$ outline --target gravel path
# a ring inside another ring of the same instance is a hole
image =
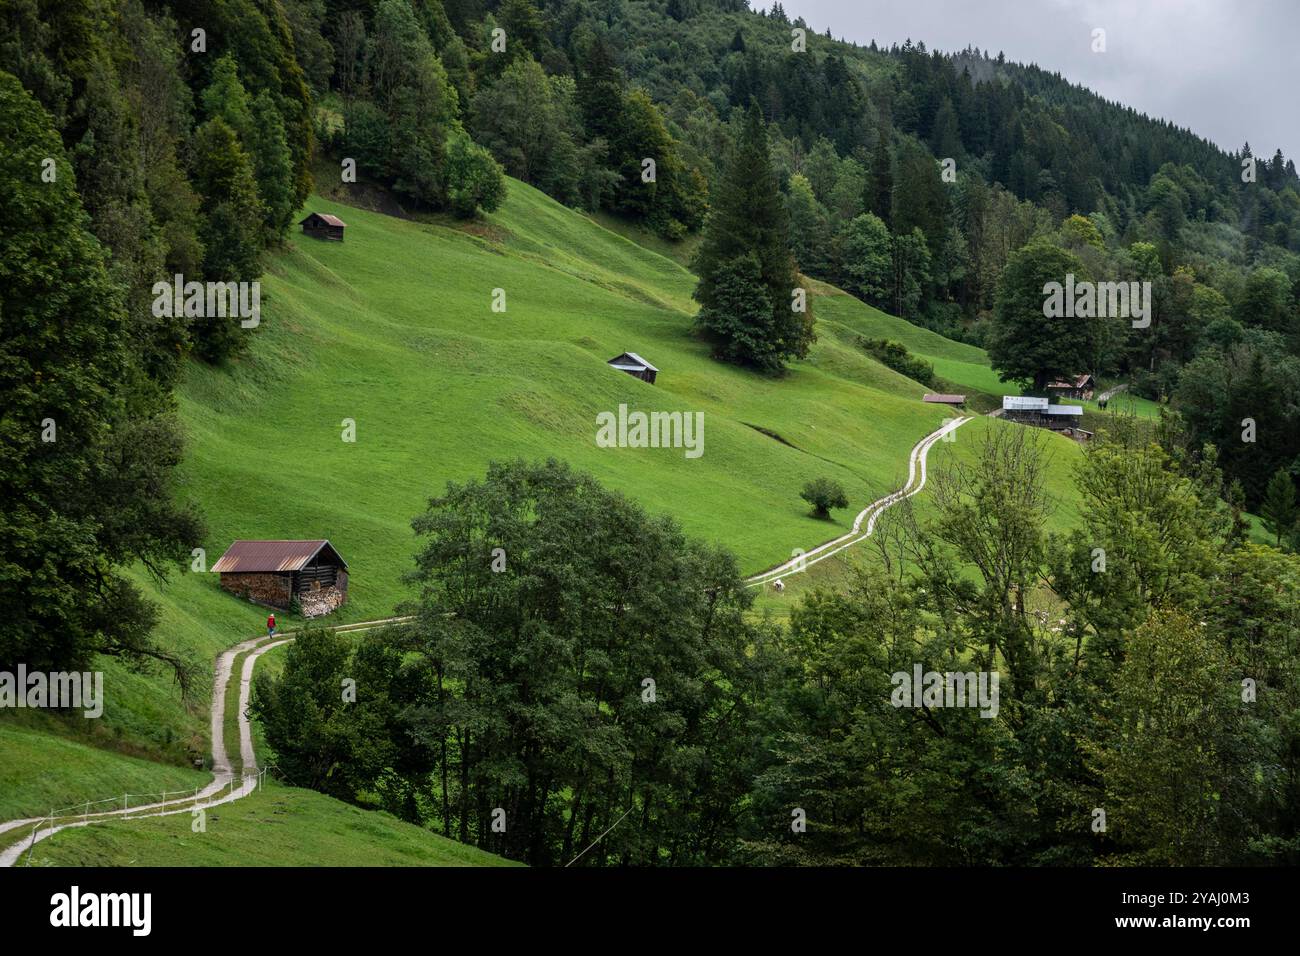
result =
[[[190,813],[197,807],[217,806],[246,796],[258,787],[257,766],[247,712],[250,699],[252,678],[257,659],[268,651],[292,642],[297,632],[287,632],[278,640],[256,637],[232,646],[218,655],[215,667],[210,722],[213,780],[194,794],[122,810],[115,810],[60,817],[58,822],[41,827],[32,834],[0,852],[0,867],[13,866],[32,845],[62,830],[118,819],[129,819]],[[971,419],[966,417],[953,419],[915,444],[909,456],[907,481],[902,488],[871,503],[856,516],[851,531],[771,569],[745,579],[748,587],[760,586],[788,574],[797,573],[871,536],[878,517],[894,503],[917,494],[925,485],[928,452],[933,445]],[[238,726],[243,779],[237,787],[224,737],[226,693],[236,657],[247,652],[240,674]],[[402,617],[389,618],[340,626],[338,632],[362,631],[410,619]],[[36,827],[46,818],[27,818],[0,823],[0,833],[26,826]]]
[[[834,555],[872,535],[876,521],[883,512],[899,501],[917,494],[926,485],[928,452],[933,445],[971,419],[963,417],[951,421],[925,437],[913,447],[909,457],[909,469],[907,481],[902,488],[875,501],[857,515],[850,532],[823,544],[778,566],[746,579],[747,586],[754,587],[769,583],[779,577],[804,571],[810,566]]]
[[[27,818],[0,823],[0,833],[23,827],[39,827],[33,834],[0,851],[0,868],[13,866],[31,846],[62,830],[120,819],[130,819],[190,813],[197,807],[217,806],[246,796],[254,790],[258,783],[250,723],[246,715],[251,692],[251,679],[256,660],[267,651],[292,641],[291,631],[282,638],[270,643],[265,636],[249,639],[227,649],[218,656],[215,666],[210,724],[212,744],[213,781],[195,792],[165,800],[130,808],[83,814],[72,813],[58,817],[55,823],[38,826],[48,818]],[[238,719],[241,757],[244,770],[242,778],[236,778],[232,769],[224,736],[226,694],[235,658],[248,651],[241,670]],[[408,619],[395,617],[341,626],[335,630],[342,632],[361,631]]]

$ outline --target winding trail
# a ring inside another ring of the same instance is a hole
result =
[[[0,823],[0,833],[24,827],[33,827],[35,831],[0,851],[0,868],[12,866],[35,844],[63,830],[115,820],[177,815],[238,800],[254,792],[259,783],[249,720],[246,715],[251,695],[252,674],[257,658],[269,650],[291,642],[298,632],[293,631],[276,640],[260,637],[247,640],[228,648],[218,655],[215,666],[210,725],[211,729],[213,780],[193,794],[130,808],[84,814],[61,815],[52,821],[47,818],[29,818]],[[235,658],[247,652],[240,675],[238,711],[242,773],[237,779],[230,762],[224,734],[226,696]],[[408,620],[405,616],[343,625],[335,629],[340,632],[362,631]]]
[[[746,579],[746,586],[757,587],[769,583],[782,576],[802,572],[812,565],[833,556],[869,537],[873,532],[877,520],[884,511],[901,500],[912,497],[924,488],[927,478],[927,460],[929,449],[972,418],[966,416],[948,421],[945,425],[928,435],[914,446],[909,457],[907,481],[902,488],[873,502],[857,515],[850,531],[784,563]]]
[[[259,657],[268,651],[292,642],[300,631],[289,631],[274,639],[266,637],[251,638],[222,651],[216,659],[210,719],[213,781],[189,795],[122,810],[62,815],[56,818],[27,818],[0,823],[0,834],[23,827],[33,827],[33,832],[0,851],[0,868],[12,866],[35,844],[61,831],[113,820],[155,817],[191,813],[196,809],[222,805],[247,796],[259,787],[259,777],[248,714],[254,668]],[[951,420],[919,441],[909,455],[907,480],[903,487],[869,504],[855,518],[852,530],[784,563],[746,579],[746,587],[760,587],[781,576],[805,571],[808,567],[839,553],[870,536],[880,515],[891,506],[922,491],[927,481],[927,456],[931,447],[970,420],[970,416]],[[242,773],[237,786],[225,738],[226,694],[236,658],[245,654],[239,678],[238,710],[239,746]],[[337,632],[361,631],[411,620],[407,617],[391,617],[339,626]]]

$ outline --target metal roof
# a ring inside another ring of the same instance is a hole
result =
[[[634,352],[625,352],[607,361],[609,365],[622,370],[640,370],[644,369],[657,372],[659,371],[656,367]],[[631,360],[637,365],[631,367],[626,364],[618,364],[624,357]]]
[[[966,398],[965,394],[928,393],[923,396],[923,402],[949,404],[961,404],[965,402]]]
[[[1003,410],[1032,411],[1047,411],[1050,401],[1044,397],[1020,396],[1003,396]]]
[[[1078,406],[1054,405],[1046,408],[1045,413],[1049,415],[1065,416],[1066,415],[1074,416],[1083,414],[1083,408]]]
[[[246,573],[269,572],[288,572],[302,570],[323,548],[329,548],[344,568],[348,565],[326,539],[308,540],[235,540],[211,569],[215,572],[239,572]]]
[[[323,220],[328,224],[334,226],[344,227],[347,225],[341,219],[334,215],[322,213],[311,213],[298,224],[301,225],[314,217],[317,217]]]

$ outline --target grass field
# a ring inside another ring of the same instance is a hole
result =
[[[784,577],[785,591],[778,593],[768,586],[759,590],[755,609],[779,618],[785,618],[806,593],[818,587],[835,588],[846,578],[849,567],[855,563],[879,564],[878,552],[871,540],[864,540],[841,553],[809,567],[805,573]],[[1083,447],[1069,438],[1041,430],[1036,435],[1041,438],[1046,480],[1046,491],[1053,505],[1046,526],[1048,532],[1063,532],[1079,525],[1078,497],[1073,480],[1074,471],[1083,456]],[[976,416],[952,433],[952,441],[939,441],[933,445],[928,458],[929,473],[932,477],[939,470],[976,462],[985,435],[992,430],[1024,427],[990,417]],[[909,500],[918,521],[923,524],[934,516],[933,504],[924,490]],[[890,511],[877,524],[882,528],[890,519]]]
[[[387,615],[406,594],[399,580],[414,547],[408,521],[449,481],[478,477],[492,459],[560,457],[659,512],[671,512],[694,535],[725,543],[737,553],[745,570],[756,571],[844,530],[810,518],[797,493],[810,476],[840,479],[854,502],[871,500],[894,486],[914,442],[940,424],[947,412],[921,404],[917,385],[879,364],[845,340],[882,317],[854,299],[820,313],[829,296],[816,297],[820,339],[811,356],[779,381],[718,364],[691,331],[693,277],[681,266],[512,181],[505,207],[487,223],[465,230],[386,217],[317,199],[309,208],[340,214],[349,224],[345,243],[325,243],[294,236],[264,281],[263,324],[248,355],[225,369],[191,365],[180,399],[191,439],[183,477],[209,518],[209,561],[236,537],[329,537],[352,567],[346,621]],[[683,449],[598,448],[595,417],[622,404],[633,410],[704,412],[704,454],[687,460]],[[638,351],[662,370],[654,387],[609,368],[604,360],[625,350]],[[174,586],[181,601],[217,585],[208,575],[188,575]],[[493,289],[504,290],[506,312],[492,312]],[[345,418],[355,422],[355,443],[341,440]]]
[[[0,724],[0,821],[48,814],[52,810],[64,810],[84,802],[115,798],[117,802],[92,808],[100,811],[119,808],[124,793],[142,794],[197,789],[212,780],[210,774],[177,766],[171,766],[102,749],[46,731],[7,723]],[[133,800],[130,805],[138,805],[147,801]]]
[[[688,532],[727,544],[750,573],[842,533],[858,508],[902,483],[908,450],[949,413],[918,401],[924,389],[865,355],[855,344],[857,336],[889,337],[940,363],[953,379],[992,376],[982,352],[887,315],[829,287],[814,283],[819,339],[810,356],[779,381],[717,363],[691,331],[694,277],[680,264],[512,180],[506,206],[484,224],[417,223],[314,198],[308,208],[339,213],[349,224],[345,243],[324,243],[295,235],[272,260],[263,287],[263,320],[246,355],[222,369],[191,362],[179,399],[189,444],[180,487],[208,516],[207,565],[236,537],[328,537],[351,563],[350,604],[337,616],[340,622],[385,616],[407,595],[399,580],[414,546],[408,522],[447,482],[479,476],[494,457],[564,458],[656,511],[674,513]],[[161,640],[193,662],[198,679],[185,706],[165,673],[136,674],[109,662],[106,713],[98,722],[45,721],[45,730],[186,766],[208,754],[207,710],[212,661],[221,649],[260,631],[264,611],[220,592],[212,575],[185,570],[163,585],[138,576],[147,594],[162,605]],[[681,449],[602,449],[595,445],[595,415],[623,404],[634,410],[701,411],[705,416],[704,455],[691,461]],[[853,503],[832,522],[812,520],[797,493],[809,476],[840,479]],[[604,360],[626,349],[640,352],[662,369],[655,387],[608,368]],[[505,290],[506,312],[491,311],[493,289]],[[342,441],[344,419],[355,421],[356,442]]]
[[[380,812],[363,810],[310,791],[272,783],[243,799],[206,810],[206,832],[193,833],[193,815],[186,813],[63,830],[35,845],[31,860],[32,866],[512,866],[513,862],[443,837]]]
[[[694,277],[683,267],[689,250],[653,243],[620,223],[594,221],[513,180],[505,206],[482,223],[395,218],[314,196],[307,209],[338,214],[348,223],[346,242],[330,244],[293,235],[267,265],[261,323],[246,354],[222,368],[190,363],[178,397],[188,443],[179,487],[207,516],[206,563],[209,567],[234,538],[329,538],[350,563],[349,604],[333,619],[340,623],[386,616],[408,595],[400,580],[415,545],[408,523],[449,482],[478,478],[493,459],[561,457],[657,512],[673,514],[690,534],[727,545],[751,574],[845,532],[859,508],[903,484],[909,449],[951,413],[920,401],[924,388],[878,363],[855,344],[858,337],[890,338],[934,362],[940,376],[974,390],[1003,391],[981,350],[916,327],[814,282],[819,338],[810,355],[777,380],[715,362],[692,330]],[[187,701],[161,669],[139,673],[105,662],[105,714],[97,722],[10,711],[0,721],[0,805],[14,816],[131,790],[200,785],[209,778],[192,767],[210,754],[208,719],[212,664],[220,650],[261,632],[265,611],[221,592],[214,575],[185,569],[165,583],[135,575],[146,594],[162,606],[158,640],[191,661],[196,680]],[[596,414],[616,411],[621,403],[636,411],[703,412],[704,455],[688,460],[682,448],[598,448]],[[136,827],[168,844],[189,838],[187,817],[62,833],[37,852],[39,860],[142,860]],[[820,475],[841,481],[852,504],[829,522],[812,519],[798,494],[806,480]],[[607,367],[607,358],[635,350],[661,369],[654,387]],[[261,847],[249,839],[238,862],[306,860],[288,845]],[[959,455],[989,423],[981,419],[935,450],[932,462]],[[239,769],[235,717],[240,659],[228,692],[227,749]],[[806,582],[833,583],[843,570],[837,559],[819,566]],[[347,842],[359,829],[339,824],[337,859],[369,844]],[[804,586],[802,582],[777,601],[764,594],[759,605],[783,614]],[[279,789],[292,807],[266,813],[328,814]],[[184,860],[235,862],[215,848]],[[282,652],[270,652],[258,668],[278,667]],[[240,801],[224,812],[230,820],[243,819]],[[355,441],[343,441],[345,424],[355,427]],[[359,813],[331,802],[329,813]]]

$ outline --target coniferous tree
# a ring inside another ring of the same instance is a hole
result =
[[[206,279],[238,282],[255,280],[261,272],[261,231],[266,211],[259,197],[251,163],[234,130],[218,116],[201,126],[195,136],[192,165],[195,184],[202,198],[200,235],[205,251],[203,268]],[[238,321],[227,317],[205,316],[194,323],[195,350],[208,361],[218,361],[246,347],[248,338]]]
[[[904,138],[897,153],[890,225],[895,235],[908,235],[914,229],[919,229],[925,238],[932,254],[937,253],[946,233],[946,217],[947,203],[938,165],[926,149],[914,140]]]
[[[871,166],[867,182],[867,193],[864,197],[865,208],[888,225],[892,220],[892,194],[893,190],[892,161],[889,146],[889,131],[887,127],[881,126],[877,131],[876,141],[871,158]]]
[[[959,129],[958,115],[950,98],[944,97],[935,119],[930,139],[930,144],[935,156],[940,159],[960,157],[963,152]]]
[[[702,305],[696,325],[713,343],[718,357],[773,373],[782,370],[787,359],[805,357],[814,338],[812,313],[796,311],[798,278],[789,243],[787,216],[769,156],[767,130],[757,105],[751,103],[719,184],[694,267],[700,278],[693,297]],[[769,322],[757,322],[758,305],[743,310],[748,322],[741,328],[734,310],[738,291],[753,286],[763,288]],[[751,255],[757,266],[756,272],[735,261]]]
[[[1268,483],[1260,510],[1260,515],[1267,530],[1275,536],[1275,542],[1278,546],[1293,533],[1300,513],[1297,504],[1295,485],[1287,469],[1278,469]]]
[[[249,150],[259,193],[265,210],[265,223],[268,239],[273,242],[283,238],[295,211],[292,158],[287,142],[283,121],[270,95],[264,91],[254,99],[251,108],[252,125],[247,146]]]
[[[81,669],[99,652],[131,661],[160,660],[173,665],[186,690],[193,672],[182,659],[149,639],[158,611],[118,569],[138,562],[161,577],[203,534],[195,512],[176,503],[170,477],[184,446],[163,394],[142,378],[134,332],[125,305],[125,288],[111,274],[104,249],[90,232],[70,164],[48,114],[10,73],[0,75],[0,262],[0,393],[5,396],[4,424],[0,429],[0,608],[0,670],[11,671],[19,661],[34,669]],[[41,182],[39,171],[51,161],[54,179]]]

